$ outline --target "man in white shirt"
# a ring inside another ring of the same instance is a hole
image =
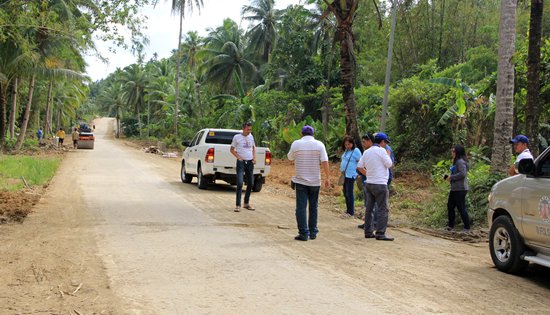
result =
[[[296,217],[299,233],[294,240],[304,241],[316,239],[318,232],[317,226],[318,214],[318,199],[321,183],[321,166],[324,173],[326,187],[330,187],[328,156],[324,144],[313,137],[314,133],[313,127],[307,125],[302,128],[302,138],[293,142],[287,155],[289,160],[294,161],[296,175],[291,180],[295,183],[296,197]],[[309,218],[308,220],[306,209],[309,202]]]
[[[393,165],[392,161],[385,148],[386,144],[390,142],[388,136],[384,133],[379,132],[374,137],[373,144],[369,149],[365,150],[358,164],[358,170],[366,176],[366,197],[367,201],[365,217],[365,238],[376,238],[376,240],[393,241],[394,239],[386,235],[386,231],[388,222],[388,188],[389,168]],[[376,228],[376,234],[373,233],[373,210],[376,203],[377,211],[375,212],[377,225]]]
[[[529,141],[528,137],[520,134],[515,136],[510,142],[513,146],[515,152],[519,154],[516,159],[514,165],[511,165],[508,172],[510,176],[518,174],[518,166],[519,162],[523,159],[534,159],[528,147]]]
[[[245,122],[242,127],[242,133],[236,134],[233,138],[231,145],[230,152],[237,158],[236,165],[237,180],[236,203],[235,212],[239,212],[241,208],[241,202],[242,188],[244,180],[243,175],[246,174],[246,179],[247,181],[243,208],[250,210],[256,210],[249,202],[251,191],[254,184],[254,175],[253,175],[255,160],[255,145],[254,138],[251,133],[252,123],[250,122]]]

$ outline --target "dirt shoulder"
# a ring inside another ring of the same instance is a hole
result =
[[[79,162],[75,152],[67,152],[59,168],[48,189],[36,188],[19,192],[0,193],[0,206],[9,223],[0,225],[0,309],[0,314],[122,314],[124,303],[115,299],[108,280],[102,260],[97,257],[96,236],[93,229],[96,220],[88,212],[80,190],[73,185],[77,177],[85,175],[85,165],[78,166],[76,173],[74,168]]]

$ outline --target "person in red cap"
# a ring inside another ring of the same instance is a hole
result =
[[[529,141],[528,137],[520,134],[515,136],[510,142],[513,146],[515,152],[519,154],[516,159],[514,165],[511,165],[509,169],[508,174],[511,176],[518,174],[518,166],[519,162],[523,159],[534,159],[528,147]]]

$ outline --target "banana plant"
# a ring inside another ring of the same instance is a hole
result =
[[[451,107],[450,105],[445,112],[441,117],[438,122],[439,125],[445,125],[448,121],[453,119],[453,117],[464,118],[467,110],[467,105],[466,98],[474,102],[475,102],[477,98],[475,90],[474,90],[466,84],[462,83],[460,79],[455,79],[442,77],[440,78],[436,78],[429,80],[430,83],[439,84],[451,87],[454,89],[454,102]]]

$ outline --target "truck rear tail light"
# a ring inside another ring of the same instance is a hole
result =
[[[271,153],[268,151],[266,151],[265,158],[265,165],[271,165],[272,158],[271,157]]]
[[[213,148],[209,148],[206,154],[205,158],[205,162],[208,163],[213,163],[214,161],[215,149]]]

